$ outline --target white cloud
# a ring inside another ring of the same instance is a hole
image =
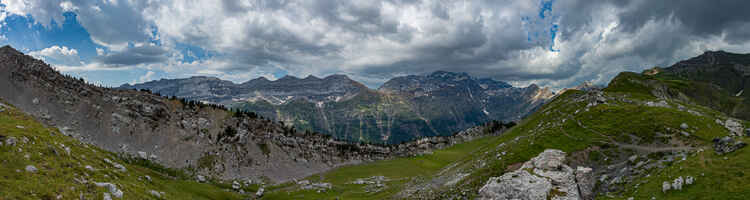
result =
[[[140,83],[141,82],[145,82],[153,80],[155,78],[154,76],[156,73],[152,71],[148,71],[147,73],[142,76],[138,79]]]
[[[38,51],[34,51],[27,53],[30,55],[38,59],[44,60],[44,61],[54,65],[61,65],[78,66],[82,65],[80,58],[76,49],[65,47],[67,46],[59,46],[55,45]]]

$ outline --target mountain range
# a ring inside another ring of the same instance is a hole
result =
[[[490,79],[478,79],[463,73],[439,71],[426,75],[414,75],[392,78],[376,90],[367,87],[343,75],[333,75],[323,78],[311,76],[301,79],[289,75],[274,81],[262,77],[239,84],[210,77],[194,77],[182,79],[165,79],[132,85],[126,84],[117,89],[143,89],[166,96],[172,96],[209,103],[220,104],[232,108],[251,111],[295,127],[301,131],[310,131],[328,134],[338,139],[361,142],[394,144],[408,141],[423,137],[450,135],[458,131],[493,120],[516,121],[533,111],[554,95],[550,90],[533,85],[523,88],[514,87],[507,83]]]

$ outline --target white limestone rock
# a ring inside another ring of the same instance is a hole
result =
[[[586,195],[591,195],[589,189],[593,187],[595,180],[592,175],[590,168],[580,167],[575,170],[564,164],[566,153],[560,150],[548,149],[524,164],[518,170],[504,174],[499,177],[492,177],[479,191],[479,199],[487,200],[506,199],[542,199],[565,200],[573,200],[584,199],[579,192],[579,186],[584,185]],[[576,182],[577,175],[586,180],[585,182]],[[547,196],[553,194],[555,196]]]

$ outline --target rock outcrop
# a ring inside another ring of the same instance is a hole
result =
[[[520,169],[504,174],[499,177],[492,177],[479,191],[479,199],[490,200],[510,199],[541,200],[551,199],[562,200],[589,199],[593,199],[593,194],[591,190],[595,182],[590,169],[582,167],[575,170],[564,164],[566,157],[566,153],[560,150],[548,149],[538,155],[538,156],[523,164]]]
[[[724,154],[733,152],[746,146],[747,145],[745,142],[739,141],[735,141],[732,137],[726,136],[722,138],[714,138],[713,141],[713,147],[717,154],[721,155]]]

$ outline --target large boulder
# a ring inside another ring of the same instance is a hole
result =
[[[560,150],[548,149],[543,152],[522,165],[520,169],[504,174],[499,177],[492,177],[479,191],[479,199],[491,200],[508,199],[525,199],[532,200],[541,199],[566,200],[589,199],[594,198],[591,189],[595,183],[591,173],[591,169],[582,167],[576,170],[564,164],[566,153]],[[585,192],[579,193],[579,188],[584,188]],[[578,177],[581,177],[584,181],[577,182]],[[580,193],[585,193],[585,197]]]
[[[732,136],[742,136],[744,129],[743,125],[737,120],[733,119],[729,118],[731,119],[727,119],[724,123],[725,128],[729,130]]]
[[[746,146],[747,144],[741,141],[736,141],[732,138],[728,136],[726,136],[722,138],[714,138],[713,141],[713,147],[717,154],[721,155],[724,154],[733,152],[737,150]]]

